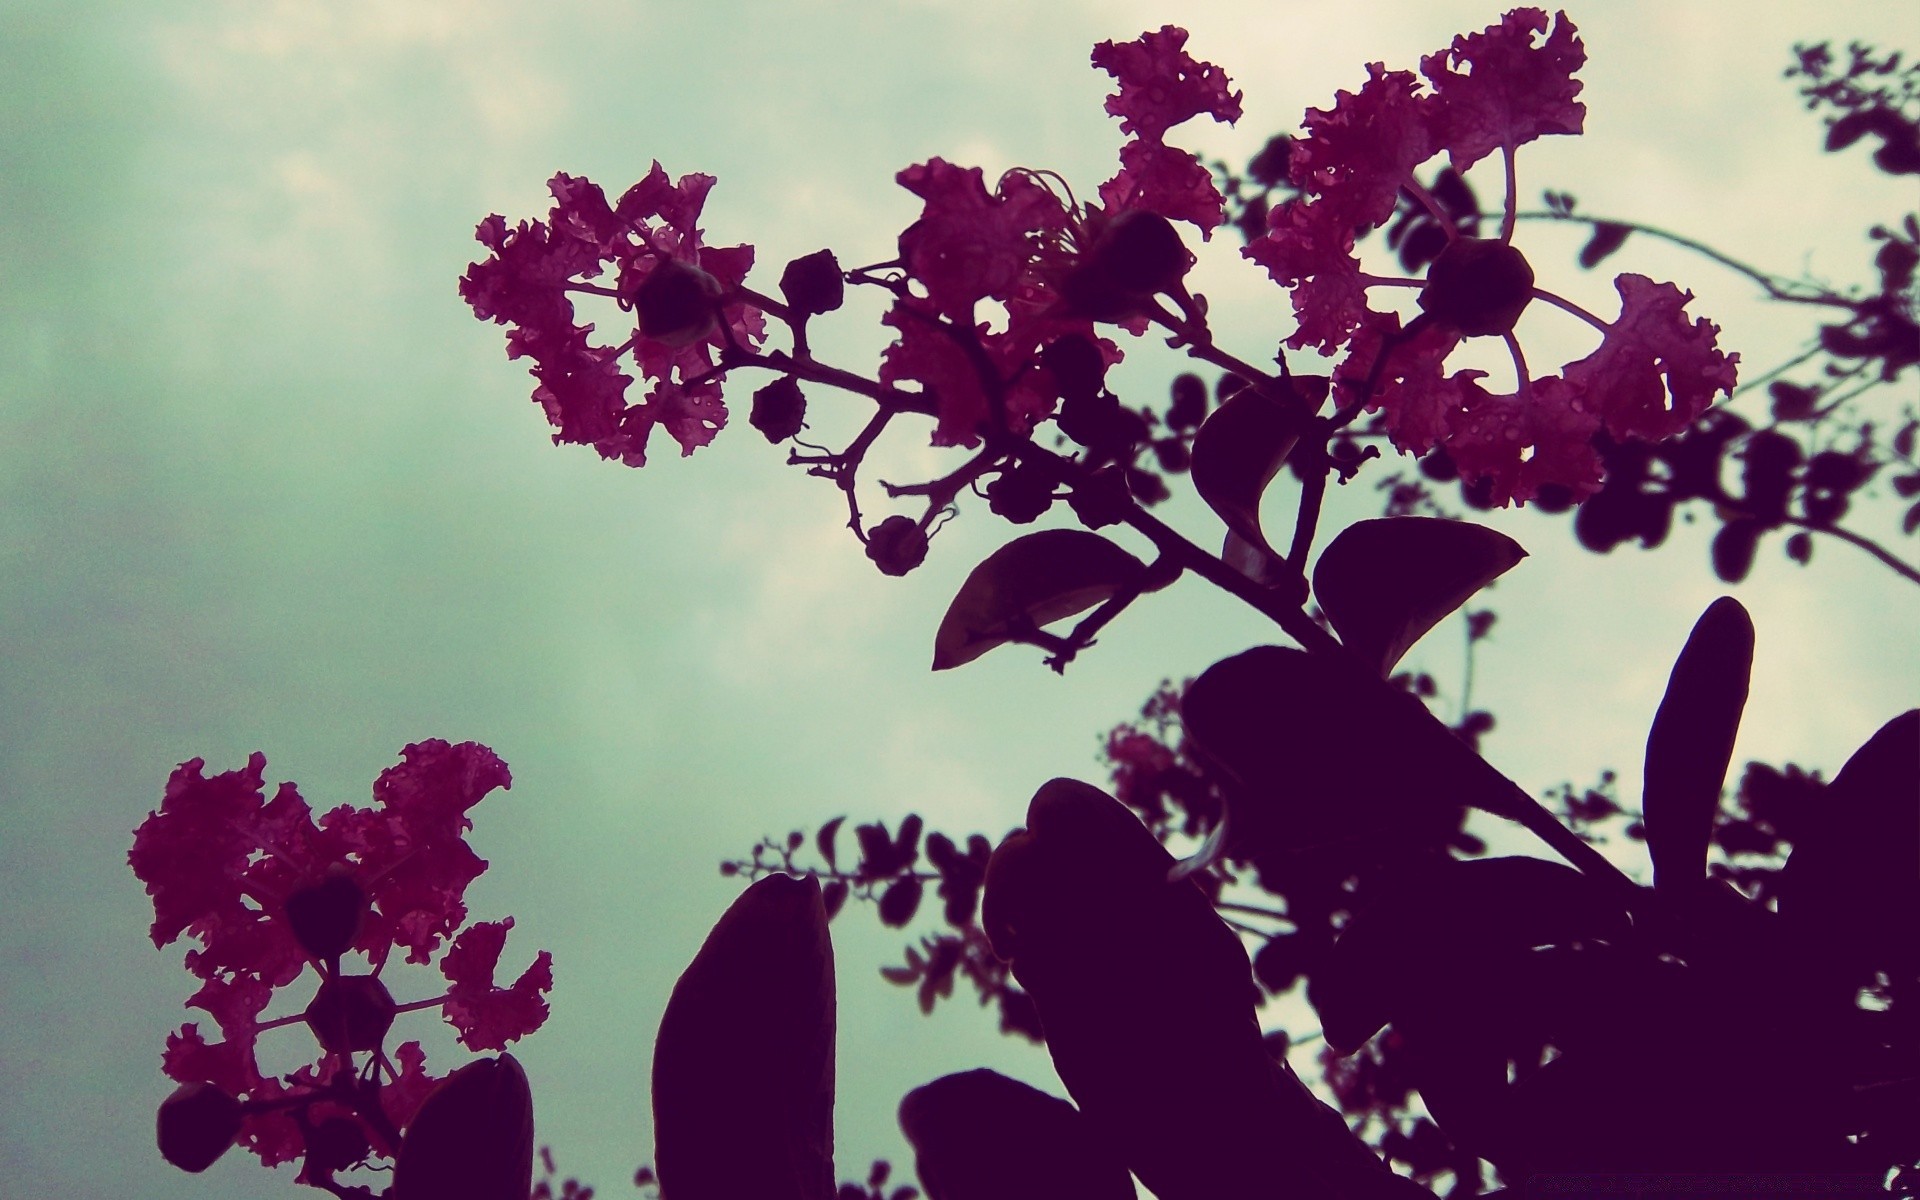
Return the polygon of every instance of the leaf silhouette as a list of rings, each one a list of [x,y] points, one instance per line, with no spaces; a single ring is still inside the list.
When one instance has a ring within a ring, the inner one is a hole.
[[[1309,983],[1309,998],[1321,1016],[1327,1044],[1338,1053],[1350,1053],[1419,1001],[1422,993],[1457,990],[1459,978],[1516,951],[1583,940],[1614,940],[1626,936],[1630,921],[1607,889],[1571,867],[1540,859],[1518,856],[1470,860],[1439,859],[1427,868],[1394,877],[1389,888],[1364,896],[1365,906],[1347,923],[1322,969]]]
[[[1343,641],[1364,664],[1384,678],[1413,643],[1478,591],[1527,555],[1510,537],[1471,522],[1425,517],[1387,517],[1357,522],[1343,530],[1323,551],[1313,573],[1314,595]]]
[[[1859,976],[1878,967],[1911,977],[1920,966],[1920,708],[1890,720],[1849,759],[1823,793],[1819,807],[1803,815],[1802,830],[1781,877],[1780,912],[1804,926]]]
[[[915,1169],[930,1200],[1052,1200],[1069,1195],[1094,1200],[1132,1200],[1137,1194],[1131,1177],[1114,1148],[1101,1140],[1092,1124],[1071,1103],[990,1070],[981,1069],[945,1076],[908,1093],[899,1107],[899,1122],[916,1155]]]
[[[1578,261],[1583,268],[1591,269],[1618,250],[1633,231],[1628,226],[1611,222],[1600,222],[1595,225],[1590,239],[1579,252]]]
[[[524,1200],[531,1190],[534,1149],[534,1124],[530,1091],[524,1071],[510,1053],[471,1062],[445,1079],[428,1095],[402,1141],[394,1169],[395,1200],[443,1200],[452,1196],[478,1200]]]
[[[1240,540],[1270,561],[1278,561],[1262,530],[1259,512],[1261,498],[1297,440],[1298,421],[1271,398],[1251,388],[1243,388],[1207,418],[1195,438],[1190,469],[1196,491]],[[1241,568],[1256,579],[1266,573]]]
[[[1254,1011],[1257,992],[1244,948],[1192,881],[1168,879],[1173,859],[1129,811],[1096,787],[1058,778],[1039,789],[1028,809],[1028,825],[1001,844],[989,866],[983,914],[986,931],[1038,1008],[1057,1071],[1084,1115],[1125,1154],[1129,1168],[1162,1200],[1198,1200],[1243,1195],[1398,1197],[1404,1184],[1264,1048]]]
[[[832,1200],[836,1192],[832,1160],[835,1009],[832,950],[818,881],[773,873],[752,884],[724,913],[674,987],[656,1040],[652,1084],[657,1170],[663,1193],[677,1200]]]
[[[1643,811],[1656,888],[1669,893],[1705,879],[1708,843],[1747,694],[1754,646],[1754,630],[1749,614],[1733,597],[1720,597],[1698,619],[1675,665],[1649,734],[1645,760]]]
[[[1191,684],[1182,702],[1183,725],[1203,752],[1243,786],[1229,793],[1228,852],[1252,857],[1270,851],[1298,852],[1319,845],[1356,839],[1386,839],[1438,848],[1458,831],[1462,805],[1517,818],[1516,788],[1428,712],[1417,698],[1395,689],[1345,655],[1317,655],[1269,645],[1214,663]]]
[[[971,571],[951,603],[936,633],[933,667],[936,671],[960,666],[1007,642],[1023,628],[1037,628],[1094,607],[1126,587],[1136,585],[1146,569],[1137,558],[1101,536],[1084,530],[1060,529],[1025,535],[996,550]]]

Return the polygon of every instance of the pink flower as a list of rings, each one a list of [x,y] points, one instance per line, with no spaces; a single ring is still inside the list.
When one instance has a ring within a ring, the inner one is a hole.
[[[440,970],[453,985],[445,1002],[447,1020],[460,1031],[460,1041],[471,1050],[497,1050],[543,1024],[549,1009],[542,995],[552,988],[551,955],[543,950],[513,984],[505,988],[494,986],[494,975],[512,919],[477,923],[462,932],[440,962]]]
[[[508,337],[509,358],[531,357],[537,386],[533,395],[556,430],[554,443],[593,445],[603,458],[642,466],[653,428],[662,425],[686,455],[711,441],[728,417],[719,393],[720,361],[729,345],[751,349],[764,337],[764,315],[738,296],[754,257],[752,246],[707,247],[697,224],[714,177],[691,173],[674,182],[658,163],[611,207],[600,187],[585,179],[557,173],[548,186],[556,201],[546,221],[522,221],[511,230],[497,214],[480,223],[476,236],[492,254],[471,265],[459,288],[479,318],[515,327]],[[575,324],[573,294],[605,295],[636,315],[635,331],[619,346],[589,343],[594,324]],[[630,350],[637,370],[653,384],[638,404],[625,393],[633,378],[619,364]],[[590,284],[610,266],[614,272],[613,286]]]
[[[1170,128],[1200,114],[1231,125],[1241,116],[1241,92],[1230,90],[1230,80],[1218,66],[1191,58],[1184,49],[1188,31],[1169,25],[1127,43],[1101,42],[1092,50],[1092,63],[1116,78],[1121,89],[1106,99],[1106,112],[1121,119],[1121,130],[1133,138],[1121,150],[1121,171],[1099,189],[1108,217],[1129,209],[1152,212],[1172,220],[1187,220],[1198,226],[1205,237],[1224,220],[1224,201],[1212,180],[1212,174],[1190,152],[1165,145],[1163,136]]]
[[[1309,110],[1288,168],[1303,196],[1269,213],[1269,231],[1244,251],[1290,291],[1298,325],[1287,345],[1348,354],[1336,373],[1348,402],[1384,412],[1386,428],[1398,448],[1416,454],[1442,447],[1465,475],[1486,482],[1493,503],[1525,502],[1548,486],[1565,487],[1578,500],[1598,489],[1602,477],[1595,435],[1658,440],[1685,428],[1734,383],[1737,357],[1718,351],[1716,325],[1684,314],[1690,294],[1631,273],[1617,277],[1621,314],[1610,323],[1534,285],[1532,269],[1510,242],[1515,219],[1514,150],[1542,135],[1580,133],[1584,117],[1573,72],[1584,63],[1584,49],[1563,13],[1551,23],[1540,9],[1525,8],[1421,61],[1429,92],[1414,75],[1373,64],[1359,93],[1339,92],[1332,110]],[[1509,178],[1499,239],[1468,238],[1453,227],[1414,176],[1417,167],[1444,150],[1458,171],[1499,150]],[[1413,194],[1441,219],[1451,241],[1421,282],[1365,274],[1354,251],[1357,237],[1389,220],[1402,192]],[[1563,308],[1602,332],[1600,347],[1556,376],[1533,377],[1512,330],[1521,313],[1535,298]],[[1461,339],[1500,335],[1508,345],[1519,384],[1510,396],[1486,391],[1481,371],[1444,372],[1444,361]],[[1419,287],[1422,315],[1408,324],[1368,306],[1371,288]]]

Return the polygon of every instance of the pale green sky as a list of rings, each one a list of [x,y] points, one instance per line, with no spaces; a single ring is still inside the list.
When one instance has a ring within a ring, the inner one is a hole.
[[[1119,138],[1088,48],[1173,20],[1247,92],[1241,127],[1191,129],[1195,149],[1239,159],[1378,60],[1404,67],[1500,10],[1461,3],[760,3],[0,3],[0,901],[0,1158],[12,1194],[183,1197],[292,1195],[241,1153],[196,1180],[164,1165],[150,1145],[161,1046],[191,988],[176,946],[157,954],[144,937],[152,911],[124,863],[131,832],[183,758],[229,770],[257,748],[318,807],[357,802],[403,743],[430,736],[487,741],[513,766],[516,787],[479,808],[473,844],[494,866],[470,895],[476,916],[517,918],[506,961],[555,952],[552,1022],[518,1049],[561,1164],[615,1194],[648,1154],[646,1063],[667,990],[735,889],[713,866],[758,838],[843,813],[1000,834],[1049,775],[1095,776],[1095,735],[1131,713],[1155,684],[1276,634],[1192,582],[1140,604],[1062,681],[1016,648],[941,677],[926,673],[933,629],[959,579],[1008,532],[977,507],[940,536],[927,567],[902,581],[879,577],[844,530],[834,490],[788,469],[743,421],[684,462],[662,447],[639,473],[549,445],[525,375],[454,293],[481,216],[535,216],[555,169],[624,189],[650,164],[715,174],[708,240],[759,244],[763,288],[788,257],[831,245],[845,262],[880,260],[918,207],[891,176],[922,158],[1060,169],[1084,195],[1110,174]],[[1908,185],[1820,156],[1818,127],[1778,76],[1796,39],[1913,40],[1900,3],[1668,3],[1575,8],[1587,46],[1588,134],[1524,149],[1522,194],[1566,187],[1590,208],[1702,235],[1767,268],[1859,280],[1863,229],[1912,205]],[[1633,769],[1673,653],[1714,594],[1702,528],[1678,529],[1668,552],[1585,555],[1562,520],[1498,517],[1534,554],[1497,591],[1501,621],[1477,668],[1476,695],[1502,719],[1488,756],[1530,788]],[[1831,767],[1914,698],[1914,595],[1862,556],[1828,543],[1804,572],[1769,548],[1741,596],[1761,639],[1744,754]],[[903,942],[862,914],[838,924],[842,1003],[840,1137],[843,1174],[900,1149],[890,1113],[905,1089],[950,1070],[988,1064],[1059,1091],[1043,1055],[1000,1039],[964,999],[927,1021],[874,973]],[[1772,365],[1806,330],[1700,260],[1633,243],[1616,262],[1689,287],[1752,367]],[[1200,268],[1223,342],[1258,358],[1288,331],[1283,299],[1219,237]],[[1580,298],[1611,291],[1571,266],[1574,238],[1528,229],[1542,283]],[[822,346],[847,366],[869,371],[883,342],[868,308],[833,322]],[[1130,343],[1126,378],[1143,398],[1182,366],[1155,341]],[[1458,636],[1441,630],[1427,664],[1451,684]],[[1175,517],[1203,541],[1218,535],[1189,507]],[[932,460],[903,444],[902,471]]]

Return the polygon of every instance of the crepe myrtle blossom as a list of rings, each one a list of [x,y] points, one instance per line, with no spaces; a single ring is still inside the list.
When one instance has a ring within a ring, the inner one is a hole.
[[[186,955],[187,970],[203,982],[186,1004],[210,1015],[221,1039],[209,1042],[192,1021],[167,1038],[162,1069],[182,1086],[169,1105],[227,1109],[240,1141],[270,1166],[304,1156],[302,1182],[315,1182],[374,1153],[388,1156],[434,1083],[417,1040],[385,1050],[387,1032],[399,1013],[437,1007],[469,1050],[498,1050],[544,1023],[552,980],[550,955],[543,950],[510,986],[493,979],[512,919],[468,924],[463,891],[487,866],[464,842],[469,810],[491,791],[511,784],[506,764],[483,745],[429,740],[407,746],[373,784],[373,808],[336,807],[316,820],[293,783],[265,798],[265,756],[255,752],[241,769],[206,777],[200,758],[185,762],[170,776],[161,806],[138,827],[128,860],[155,904],[151,938],[161,948],[185,934],[199,944]],[[263,1032],[302,1022],[320,1045],[318,1059],[280,1078],[261,1074],[255,1044]],[[437,962],[449,987],[441,996],[397,1004],[381,975],[395,949],[413,963]],[[277,993],[296,985],[310,969],[315,979],[300,1011],[263,1020]]]
[[[662,426],[686,454],[708,443],[726,421],[717,356],[730,347],[752,348],[763,338],[764,316],[738,292],[754,258],[753,246],[704,247],[698,221],[714,176],[689,173],[672,182],[657,160],[647,175],[610,206],[601,188],[587,179],[557,173],[548,185],[555,202],[546,220],[522,221],[510,229],[499,214],[482,221],[475,234],[491,256],[470,266],[459,288],[478,318],[509,326],[508,357],[533,360],[534,398],[556,430],[554,442],[592,445],[603,458],[643,466],[649,435]],[[631,334],[617,346],[589,342],[594,324],[576,324],[572,297],[578,293],[610,297],[636,318]],[[633,379],[620,365],[628,352],[651,387],[638,403],[625,395]],[[612,285],[591,283],[611,267]]]
[[[1118,323],[1138,335],[1154,295],[1170,294],[1189,304],[1182,281],[1194,260],[1169,222],[1189,221],[1206,237],[1224,221],[1224,202],[1209,172],[1192,153],[1164,143],[1167,130],[1198,115],[1229,123],[1241,116],[1241,99],[1222,70],[1185,53],[1186,30],[1167,26],[1126,43],[1100,42],[1091,61],[1120,83],[1105,105],[1127,135],[1117,173],[1099,187],[1099,202],[1080,205],[1057,175],[1023,168],[1007,171],[989,193],[982,172],[934,158],[901,170],[896,181],[923,201],[921,215],[900,235],[898,263],[918,290],[901,290],[883,321],[899,334],[883,357],[879,380],[888,386],[911,382],[936,399],[935,445],[974,446],[994,431],[1023,435],[1051,412],[1065,390],[1043,351],[1066,338],[1095,341],[1107,366],[1121,358],[1117,345],[1093,335],[1094,322]],[[1006,313],[1005,329],[996,330],[978,314],[983,301],[997,301]]]
[[[1716,325],[1684,313],[1692,294],[1632,273],[1615,279],[1621,313],[1609,322],[1535,285],[1532,269],[1512,241],[1516,212],[1515,150],[1538,136],[1581,133],[1585,112],[1573,74],[1585,61],[1584,48],[1563,12],[1550,21],[1541,9],[1519,7],[1480,33],[1458,36],[1448,49],[1422,58],[1421,77],[1371,64],[1359,92],[1339,92],[1331,110],[1308,110],[1288,168],[1302,196],[1270,212],[1268,231],[1243,251],[1291,291],[1298,327],[1287,345],[1346,356],[1335,372],[1346,403],[1384,411],[1387,431],[1399,449],[1417,454],[1441,447],[1465,475],[1484,481],[1493,503],[1525,502],[1555,484],[1581,499],[1599,488],[1602,471],[1595,437],[1661,439],[1678,432],[1735,385],[1737,356],[1718,351]],[[1415,178],[1415,169],[1444,150],[1457,172],[1498,151],[1507,169],[1504,215],[1497,239],[1462,233]],[[1429,208],[1450,239],[1422,281],[1364,273],[1354,251],[1357,237],[1389,220],[1403,190]],[[1532,376],[1513,329],[1521,313],[1538,298],[1596,327],[1603,337],[1597,350],[1550,376]],[[1509,348],[1519,384],[1510,396],[1487,391],[1481,370],[1443,371],[1445,359],[1464,338],[1500,336]],[[1369,291],[1385,287],[1418,288],[1421,314],[1406,324],[1369,306]]]

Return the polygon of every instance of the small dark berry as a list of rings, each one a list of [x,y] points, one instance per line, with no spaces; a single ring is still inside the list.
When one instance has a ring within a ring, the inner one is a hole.
[[[796,380],[790,376],[782,376],[754,393],[748,422],[774,445],[797,434],[804,425],[806,410],[805,398]]]
[[[896,515],[887,518],[868,532],[866,554],[883,573],[892,576],[903,576],[922,564],[927,554],[928,540],[924,531],[911,518]]]

